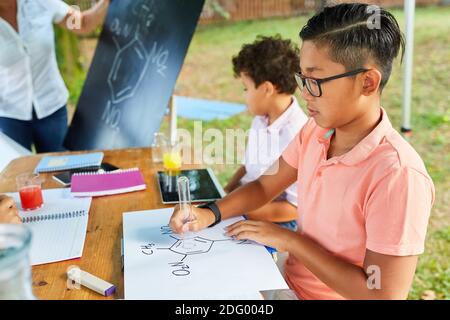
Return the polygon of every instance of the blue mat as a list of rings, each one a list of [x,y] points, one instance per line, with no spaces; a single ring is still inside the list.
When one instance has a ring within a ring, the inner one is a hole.
[[[247,107],[243,104],[231,103],[213,100],[198,99],[189,97],[175,96],[175,103],[177,108],[177,112],[178,116],[189,119],[199,120],[203,120],[207,121],[215,119],[226,119],[232,116],[245,111]]]

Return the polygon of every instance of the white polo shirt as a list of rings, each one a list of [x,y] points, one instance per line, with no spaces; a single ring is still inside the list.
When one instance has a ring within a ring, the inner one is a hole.
[[[295,137],[306,122],[308,118],[299,106],[296,98],[292,96],[293,100],[290,106],[270,125],[267,124],[269,120],[267,116],[255,116],[251,126],[245,153],[245,157],[243,163],[247,172],[241,180],[241,184],[246,184],[259,178],[281,155],[286,148]],[[294,182],[286,191],[286,200],[297,207],[297,186]]]
[[[60,23],[68,13],[70,8],[67,4],[60,0],[17,0],[18,6],[18,32],[4,19],[0,18],[0,117],[6,117],[21,120],[32,120],[32,105],[39,119],[49,116],[67,103],[68,91],[59,72],[56,59],[53,23]]]

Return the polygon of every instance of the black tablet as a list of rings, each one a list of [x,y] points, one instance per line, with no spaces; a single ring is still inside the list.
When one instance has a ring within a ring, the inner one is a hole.
[[[158,183],[163,204],[174,204],[178,203],[178,197],[177,180],[179,176],[186,176],[189,180],[191,196],[191,202],[195,203],[212,201],[220,199],[226,194],[211,169],[207,168],[208,169],[182,170],[178,176],[170,176],[162,171],[158,171],[157,175],[158,179]]]

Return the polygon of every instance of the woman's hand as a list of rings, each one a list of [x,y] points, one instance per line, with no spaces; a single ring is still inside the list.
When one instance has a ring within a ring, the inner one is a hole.
[[[296,232],[287,229],[270,222],[247,220],[240,221],[231,225],[226,228],[227,235],[234,237],[238,240],[251,240],[276,249],[280,252],[284,252],[289,251],[288,246],[291,242],[292,237],[298,236]]]
[[[188,231],[198,231],[206,228],[215,222],[215,218],[214,213],[210,209],[204,208],[198,208],[194,206],[190,206],[192,216],[192,220],[186,223],[186,213],[181,210],[178,204],[175,208],[170,220],[169,225],[174,232],[178,234],[181,234]]]
[[[60,26],[65,28],[68,30],[80,35],[84,35],[88,34],[93,31],[103,23],[108,10],[110,4],[110,0],[101,0],[88,10],[81,11],[71,8],[69,12],[63,20],[63,21],[59,23]]]
[[[22,222],[20,217],[19,214],[18,210],[14,201],[12,198],[5,195],[0,195],[0,223],[20,223]]]

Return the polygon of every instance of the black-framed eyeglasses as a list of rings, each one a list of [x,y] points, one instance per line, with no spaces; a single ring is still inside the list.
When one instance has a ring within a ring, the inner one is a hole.
[[[360,73],[368,71],[370,69],[361,68],[341,74],[325,78],[319,79],[318,78],[306,77],[300,73],[295,73],[295,77],[297,84],[302,91],[305,86],[309,93],[314,97],[318,97],[322,96],[321,84],[329,81],[341,78],[353,76]]]

